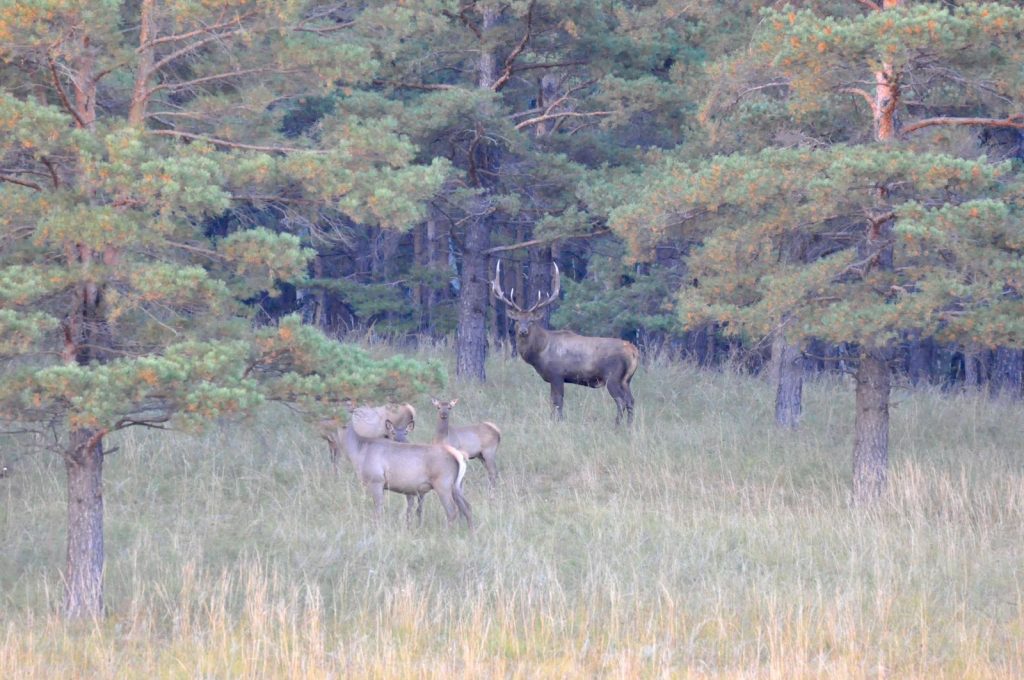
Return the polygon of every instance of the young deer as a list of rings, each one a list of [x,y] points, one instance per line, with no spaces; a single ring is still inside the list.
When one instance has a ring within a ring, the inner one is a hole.
[[[466,467],[466,455],[448,444],[417,444],[400,442],[385,438],[365,438],[360,436],[351,424],[343,428],[337,428],[325,437],[334,456],[340,455],[340,449],[344,448],[359,478],[373,498],[377,519],[382,518],[384,490],[407,495],[406,519],[411,522],[411,513],[414,499],[418,500],[417,519],[422,522],[422,496],[432,490],[437,491],[450,525],[462,514],[471,530],[473,525],[470,505],[462,493],[462,482]],[[388,422],[388,432],[393,432],[393,426]]]
[[[493,488],[497,480],[496,454],[501,438],[501,432],[495,424],[486,421],[466,426],[450,426],[451,412],[459,400],[443,401],[432,398],[432,402],[438,412],[438,424],[434,439],[435,444],[445,442],[465,452],[469,458],[479,458],[486,468],[490,484]]]

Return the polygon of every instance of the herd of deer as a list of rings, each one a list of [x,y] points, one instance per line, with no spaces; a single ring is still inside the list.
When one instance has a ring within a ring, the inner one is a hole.
[[[472,511],[461,489],[468,459],[482,460],[492,487],[497,483],[496,456],[502,433],[494,423],[486,422],[457,427],[450,425],[452,410],[459,400],[443,401],[432,399],[439,421],[431,444],[409,443],[407,434],[415,428],[416,410],[409,404],[355,408],[346,426],[328,420],[323,423],[323,436],[327,440],[335,467],[344,451],[373,499],[378,519],[382,516],[385,490],[403,494],[407,497],[406,519],[411,523],[414,506],[418,523],[422,521],[423,496],[432,489],[438,494],[451,526],[461,515],[472,530]],[[495,296],[506,304],[508,316],[516,321],[517,351],[551,387],[552,406],[557,416],[562,417],[564,383],[571,383],[594,388],[606,386],[617,407],[616,426],[625,410],[628,422],[632,424],[634,401],[629,384],[639,364],[639,352],[633,344],[619,339],[581,336],[570,331],[548,331],[539,322],[543,315],[542,309],[557,299],[560,287],[558,267],[554,266],[552,293],[526,310],[521,307],[500,289],[500,261],[491,287]]]

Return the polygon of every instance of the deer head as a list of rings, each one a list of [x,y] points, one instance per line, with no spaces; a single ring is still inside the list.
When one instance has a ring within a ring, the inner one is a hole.
[[[553,272],[552,291],[545,299],[538,290],[538,299],[531,307],[524,309],[514,302],[514,289],[510,290],[510,295],[506,296],[503,291],[500,284],[500,272],[501,260],[497,264],[495,276],[491,283],[492,291],[496,297],[504,302],[507,306],[506,312],[509,317],[516,321],[516,328],[519,336],[528,336],[532,328],[536,326],[535,322],[543,318],[543,309],[558,299],[560,288],[560,275],[557,263],[553,263]]]

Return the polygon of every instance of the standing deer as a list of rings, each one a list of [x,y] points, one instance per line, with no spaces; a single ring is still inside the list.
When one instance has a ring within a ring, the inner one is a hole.
[[[633,343],[615,338],[582,336],[567,330],[550,331],[541,326],[543,309],[559,298],[560,278],[558,267],[555,263],[551,295],[525,310],[503,293],[500,284],[500,260],[491,286],[494,295],[508,306],[507,313],[516,323],[518,353],[550,386],[552,405],[560,420],[563,416],[564,382],[595,388],[606,386],[617,406],[616,425],[620,424],[622,412],[626,411],[629,424],[633,422],[634,400],[630,387],[630,382],[639,364],[639,351]]]
[[[486,468],[490,485],[494,487],[497,480],[496,454],[501,438],[501,432],[495,424],[486,421],[466,426],[450,426],[451,412],[459,400],[441,401],[432,397],[432,403],[438,411],[438,422],[434,439],[434,443],[447,443],[465,452],[470,459],[480,459]]]
[[[372,407],[366,406],[355,408],[351,413],[351,422],[357,434],[366,439],[377,438],[388,438],[403,442],[408,441],[408,433],[414,431],[416,412],[411,404],[405,403]],[[321,422],[321,434],[330,443],[332,434],[339,428],[340,422],[334,419],[328,419]],[[340,446],[330,446],[332,466],[337,470],[340,457]]]
[[[338,449],[344,448],[360,480],[373,498],[376,515],[379,521],[383,513],[384,490],[400,493],[407,497],[406,520],[411,521],[412,502],[418,499],[417,520],[422,523],[422,497],[431,490],[436,491],[443,506],[450,526],[462,515],[472,530],[472,515],[470,505],[463,495],[462,482],[466,468],[466,455],[448,444],[418,444],[395,441],[387,438],[365,438],[357,434],[354,422],[325,436],[334,455],[340,455]],[[388,430],[393,434],[394,428],[389,423]]]

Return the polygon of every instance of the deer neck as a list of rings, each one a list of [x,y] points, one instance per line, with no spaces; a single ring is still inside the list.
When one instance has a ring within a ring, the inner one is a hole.
[[[439,416],[434,441],[436,443],[441,443],[449,436],[449,419],[441,418]]]
[[[351,424],[344,428],[343,442],[346,453],[354,466],[358,467],[364,457],[362,449],[363,442],[357,434]]]

